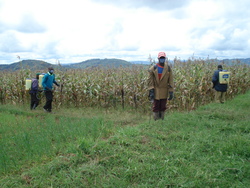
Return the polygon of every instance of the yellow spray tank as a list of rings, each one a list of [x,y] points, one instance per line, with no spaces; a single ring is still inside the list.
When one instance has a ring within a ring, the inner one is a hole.
[[[25,82],[25,90],[30,90],[31,89],[31,85],[32,81],[31,79],[26,79]]]
[[[229,84],[230,72],[226,71],[220,71],[219,74],[219,83],[222,84]]]
[[[42,82],[44,75],[45,74],[40,74],[39,77],[39,87],[42,87]]]

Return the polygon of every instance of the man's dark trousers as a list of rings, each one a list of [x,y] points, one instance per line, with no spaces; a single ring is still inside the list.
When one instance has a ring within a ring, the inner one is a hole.
[[[51,112],[52,106],[53,96],[53,92],[51,91],[45,91],[46,103],[44,107],[43,108],[48,111]]]

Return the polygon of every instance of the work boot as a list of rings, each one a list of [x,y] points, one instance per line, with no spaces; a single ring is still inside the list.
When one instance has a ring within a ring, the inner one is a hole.
[[[35,110],[37,105],[35,103],[32,108],[32,110]]]
[[[44,111],[47,112],[51,112],[51,110],[47,109],[46,110],[43,106]]]
[[[160,111],[160,117],[163,121],[164,119],[165,112],[164,111]]]
[[[155,121],[159,119],[159,112],[153,112],[153,116]]]

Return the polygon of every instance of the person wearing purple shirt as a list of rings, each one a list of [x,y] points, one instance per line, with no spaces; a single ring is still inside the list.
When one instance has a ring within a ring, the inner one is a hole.
[[[37,73],[36,76],[36,78],[33,78],[31,84],[31,88],[29,92],[31,96],[31,100],[30,107],[31,110],[35,110],[36,108],[39,104],[39,100],[37,96],[37,95],[39,91],[39,75],[41,74]]]

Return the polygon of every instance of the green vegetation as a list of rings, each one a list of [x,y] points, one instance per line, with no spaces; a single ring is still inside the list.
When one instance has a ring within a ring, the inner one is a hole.
[[[249,122],[250,92],[249,65],[243,64],[237,61],[223,64],[223,67],[231,72],[230,85],[226,96],[227,102],[223,104],[216,104],[212,103],[214,96],[212,88],[211,79],[213,72],[217,67],[218,62],[192,59],[184,63],[177,59],[172,63],[175,85],[175,99],[168,103],[168,112],[164,121],[153,121],[147,95],[147,69],[140,66],[125,67],[104,69],[99,67],[88,69],[56,69],[56,77],[61,86],[54,91],[53,110],[57,113],[53,114],[43,112],[41,105],[34,111],[29,111],[30,96],[25,89],[25,78],[31,78],[36,73],[27,67],[15,72],[5,72],[0,75],[0,169],[0,187],[136,187],[250,187],[250,159]],[[43,97],[41,103],[46,101]]]
[[[172,112],[167,114],[164,121],[153,121],[151,116],[131,110],[126,109],[70,108],[57,109],[55,114],[44,113],[40,110],[34,111],[27,111],[28,105],[20,107],[4,105],[0,105],[0,187],[115,187],[221,187],[250,187],[250,137],[250,118],[249,114],[250,104],[250,91],[244,95],[239,95],[233,99],[223,104],[211,103],[189,112]]]

